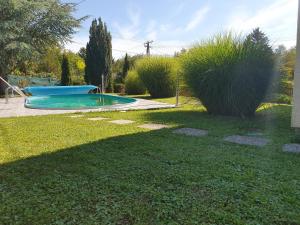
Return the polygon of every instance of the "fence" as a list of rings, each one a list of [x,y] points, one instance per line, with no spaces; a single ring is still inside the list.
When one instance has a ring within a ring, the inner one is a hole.
[[[26,76],[9,75],[8,77],[8,81],[11,85],[20,87],[22,88],[28,86],[52,86],[59,85],[60,83],[60,81],[56,79],[51,77],[47,77],[43,78]]]

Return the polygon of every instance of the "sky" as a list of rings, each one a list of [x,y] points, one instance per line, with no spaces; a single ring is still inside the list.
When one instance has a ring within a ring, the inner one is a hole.
[[[144,41],[153,40],[151,54],[164,55],[171,55],[183,48],[188,48],[195,44],[211,37],[215,34],[231,31],[239,35],[245,35],[255,28],[260,27],[264,33],[268,35],[271,44],[275,49],[279,44],[283,44],[288,48],[296,45],[297,15],[297,0],[228,0],[224,1],[218,0],[72,0],[64,0],[64,2],[72,2],[79,3],[75,15],[77,17],[89,16],[89,18],[82,23],[82,26],[74,36],[73,41],[64,47],[77,53],[80,47],[85,47],[89,37],[89,29],[92,19],[101,17],[106,24],[112,36],[113,57],[116,59],[124,56],[126,52],[130,55],[141,54],[145,53]]]

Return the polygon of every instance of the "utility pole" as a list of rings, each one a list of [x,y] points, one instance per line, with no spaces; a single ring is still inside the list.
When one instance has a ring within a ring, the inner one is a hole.
[[[152,41],[146,41],[144,44],[145,49],[146,47],[146,55],[149,56],[150,56],[150,48],[151,48],[150,44],[153,43],[153,39]]]

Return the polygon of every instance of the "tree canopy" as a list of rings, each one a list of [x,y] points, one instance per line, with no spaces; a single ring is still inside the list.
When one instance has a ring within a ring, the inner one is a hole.
[[[80,22],[85,18],[77,19],[71,14],[75,11],[75,4],[71,3],[63,3],[59,0],[37,0],[33,1],[29,0],[0,0],[0,53],[0,76],[6,78],[6,75],[19,63],[31,57],[35,54],[43,52],[48,46],[63,44],[70,41],[72,36],[80,25]]]

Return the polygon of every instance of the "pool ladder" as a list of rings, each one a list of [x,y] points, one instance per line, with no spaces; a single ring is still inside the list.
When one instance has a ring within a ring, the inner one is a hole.
[[[13,86],[6,81],[1,77],[0,76],[0,81],[2,81],[8,86],[5,90],[5,94],[6,104],[8,103],[9,95],[9,91],[11,91],[11,95],[9,96],[14,97],[14,92],[18,93],[20,96],[25,97],[26,97],[24,93],[23,93],[19,87],[15,86]]]

